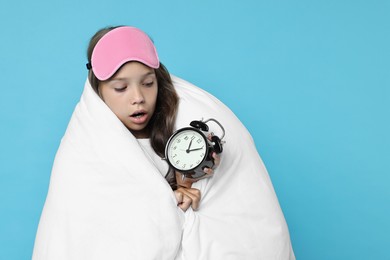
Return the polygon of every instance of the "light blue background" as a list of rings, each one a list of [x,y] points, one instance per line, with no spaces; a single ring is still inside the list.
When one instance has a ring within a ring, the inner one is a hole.
[[[75,1],[15,1],[2,2],[0,9],[0,71],[1,75],[0,108],[0,259],[30,259],[36,230],[47,191],[53,159],[74,107],[80,97],[87,72],[85,68],[87,43],[94,32],[104,26],[124,24],[138,26],[151,35],[155,42],[162,60],[171,72],[209,91],[229,106],[248,128],[267,167],[288,223],[295,252],[298,259],[389,259],[390,218],[390,118],[390,1],[348,1],[344,0],[302,1],[202,1],[175,0],[169,1]]]

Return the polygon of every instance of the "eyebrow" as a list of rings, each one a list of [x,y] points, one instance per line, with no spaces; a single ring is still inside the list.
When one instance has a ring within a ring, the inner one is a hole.
[[[110,81],[108,82],[117,81],[125,81],[129,78],[123,77],[119,77],[117,78],[115,77],[113,78],[107,81]],[[152,75],[156,76],[154,71],[149,71],[151,72],[148,72],[142,75],[141,78],[143,79],[147,77],[148,76]]]

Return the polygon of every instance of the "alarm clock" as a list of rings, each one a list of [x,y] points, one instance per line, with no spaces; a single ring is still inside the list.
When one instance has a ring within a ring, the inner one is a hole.
[[[223,151],[223,143],[222,138],[224,137],[225,133],[223,126],[216,120],[212,118],[204,121],[193,121],[190,123],[190,127],[186,127],[179,129],[172,134],[167,143],[165,149],[165,158],[171,168],[183,174],[183,178],[187,178],[198,179],[203,177],[207,174],[203,171],[205,167],[213,168],[214,162],[212,155],[213,152],[220,153]],[[211,140],[208,139],[206,135],[209,129],[207,122],[212,121],[219,125],[223,133],[221,138],[212,134]]]

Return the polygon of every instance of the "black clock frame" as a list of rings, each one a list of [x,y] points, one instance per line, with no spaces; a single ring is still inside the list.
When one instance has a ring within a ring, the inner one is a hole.
[[[191,178],[195,179],[203,177],[203,176],[207,174],[203,171],[205,167],[212,168],[214,165],[214,161],[212,157],[212,154],[214,150],[212,145],[205,135],[200,129],[193,127],[183,127],[185,128],[181,128],[174,132],[167,142],[166,148],[165,151],[165,158],[171,168],[178,171],[186,176],[186,178]],[[176,168],[176,167],[169,159],[168,154],[168,150],[169,144],[174,137],[180,133],[189,130],[197,132],[201,135],[207,145],[205,155],[203,159],[199,164],[192,168],[184,171],[180,169]]]

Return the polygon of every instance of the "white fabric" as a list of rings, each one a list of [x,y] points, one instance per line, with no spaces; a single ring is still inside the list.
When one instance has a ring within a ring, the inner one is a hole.
[[[161,174],[161,175],[165,177],[167,175],[169,168],[169,166],[167,162],[157,155],[153,149],[149,138],[145,139],[137,139],[138,142],[144,151],[150,158],[153,162],[155,166],[159,171]]]
[[[80,101],[75,110],[55,159],[48,195],[41,218],[37,234],[33,256],[34,260],[142,259],[180,259],[184,260],[197,259],[295,259],[291,245],[287,226],[267,172],[257,152],[251,137],[246,129],[228,108],[208,93],[174,76],[174,84],[180,97],[180,101],[177,128],[187,126],[193,120],[215,118],[224,126],[226,131],[224,151],[221,158],[221,163],[212,178],[199,181],[193,186],[201,190],[202,197],[200,209],[194,212],[190,209],[184,214],[177,206],[172,190],[133,136],[94,92],[87,81]],[[211,130],[218,135],[220,131],[218,127],[210,124]]]

